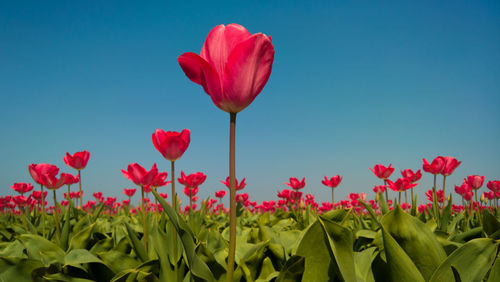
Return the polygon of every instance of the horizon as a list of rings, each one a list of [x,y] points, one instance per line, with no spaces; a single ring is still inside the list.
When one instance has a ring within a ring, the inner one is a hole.
[[[272,36],[276,54],[270,79],[253,103],[239,114],[236,126],[236,179],[247,178],[245,191],[252,201],[277,200],[276,192],[287,188],[288,177],[307,178],[303,192],[315,195],[318,203],[331,201],[330,190],[320,183],[324,176],[342,175],[343,180],[335,192],[336,201],[345,199],[349,193],[365,193],[373,199],[372,188],[382,182],[369,169],[376,164],[391,165],[396,168],[390,179],[396,180],[403,169],[422,170],[422,157],[430,161],[439,155],[454,157],[463,162],[447,180],[446,192],[451,192],[468,175],[485,175],[484,192],[487,181],[500,179],[500,151],[497,144],[500,137],[500,3],[487,1],[468,3],[423,1],[417,3],[365,4],[341,3],[297,3],[285,8],[276,8],[269,2],[235,3],[220,5],[198,2],[194,10],[193,4],[149,3],[123,3],[110,1],[78,3],[3,3],[0,16],[3,28],[0,32],[0,91],[3,100],[0,110],[3,137],[0,141],[0,196],[16,193],[9,187],[15,182],[34,182],[27,171],[30,163],[50,163],[71,174],[77,172],[64,164],[63,154],[86,150],[91,153],[89,163],[82,173],[84,200],[93,200],[92,193],[102,191],[103,195],[126,199],[122,188],[138,188],[120,173],[128,164],[136,162],[148,169],[156,162],[160,171],[170,172],[170,165],[153,146],[151,135],[158,128],[169,131],[191,130],[191,144],[176,164],[176,175],[200,171],[207,175],[207,181],[200,186],[199,198],[204,199],[225,187],[220,181],[228,176],[229,115],[217,108],[200,86],[189,81],[177,63],[177,57],[185,52],[199,53],[209,31],[218,24],[240,23],[252,33],[261,32]],[[424,192],[432,188],[432,176],[422,171],[423,177],[415,189],[419,203],[427,203]],[[184,203],[188,200],[177,185],[177,191]],[[170,195],[169,187],[157,189]],[[60,200],[66,187],[57,192]],[[442,188],[442,178],[438,178],[438,189]]]

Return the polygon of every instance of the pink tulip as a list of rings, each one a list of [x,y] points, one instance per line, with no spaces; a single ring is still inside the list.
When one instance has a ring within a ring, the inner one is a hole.
[[[184,172],[182,170],[181,173],[181,177],[177,179],[179,182],[189,188],[194,188],[200,186],[205,181],[207,176],[201,172],[193,173],[189,175],[186,176]]]
[[[158,173],[158,170],[155,163],[152,167],[150,171],[148,171],[140,165],[136,163],[132,163],[128,165],[127,171],[123,170],[124,169],[121,170],[124,176],[135,183],[135,184],[139,186],[143,186],[150,185]]]
[[[44,177],[53,176],[57,175],[59,172],[59,168],[56,166],[49,164],[41,163],[43,164],[30,164],[28,168],[31,176],[32,176],[33,180],[39,184],[44,185]]]
[[[442,156],[438,156],[433,160],[431,164],[429,164],[427,160],[424,157],[423,162],[423,169],[424,171],[435,175],[440,174],[444,167],[445,163],[445,161],[443,157]]]
[[[161,129],[157,129],[152,136],[152,140],[155,147],[163,156],[166,160],[174,161],[180,158],[188,148],[190,141],[190,129],[184,129],[181,133],[173,131],[165,131]]]
[[[379,178],[385,180],[390,177],[391,173],[392,174],[394,170],[391,163],[388,167],[383,166],[385,165],[378,164],[373,167],[375,168],[370,168],[371,171]]]
[[[335,188],[339,185],[342,180],[342,177],[339,175],[335,175],[337,176],[334,176],[329,179],[325,176],[324,175],[324,180],[322,180],[322,184],[328,187]]]
[[[467,178],[467,182],[471,189],[477,190],[478,189],[483,185],[485,176],[473,175],[469,175]]]
[[[185,53],[178,57],[178,62],[188,78],[192,81],[202,86],[217,107],[229,113],[238,113],[249,105],[262,90],[270,77],[274,55],[274,48],[270,37],[260,33],[251,35],[243,26],[235,24],[216,26],[208,35],[201,51],[200,56],[191,52]]]
[[[305,187],[305,176],[300,182],[296,177],[292,177],[289,179],[289,183],[283,183],[296,190],[297,190],[301,189]]]
[[[448,157],[443,157],[444,159],[444,166],[442,171],[441,172],[442,175],[447,176],[451,175],[454,171],[461,163],[462,162],[457,161],[455,158],[447,156]]]
[[[422,176],[421,172],[419,169],[417,172],[413,172],[411,169],[407,169],[403,171],[401,171],[402,176],[408,179],[412,183],[414,183],[420,180]]]
[[[492,181],[488,181],[487,184],[487,188],[492,191],[496,193],[499,192],[500,192],[500,181],[496,180]]]
[[[241,190],[245,188],[246,184],[245,182],[246,178],[243,178],[241,182],[239,184],[237,179],[235,179],[235,187],[236,191],[237,191]],[[221,184],[222,182],[229,190],[230,186],[230,179],[228,176],[225,181],[221,180]]]
[[[131,197],[135,194],[136,190],[136,188],[129,189],[125,188],[124,188],[123,192],[126,196]],[[102,192],[101,195],[102,197]]]
[[[406,178],[398,178],[396,182],[390,181],[392,180],[387,180],[388,185],[390,189],[397,192],[401,192],[409,189],[413,187],[417,186],[417,184],[413,184]]]
[[[15,183],[11,186],[11,190],[12,189],[21,194],[23,194],[31,191],[34,187],[29,183]]]
[[[220,198],[218,199],[222,199],[226,194],[226,191],[222,190],[221,190],[217,192],[215,192],[215,197]]]
[[[77,152],[72,155],[71,155],[67,152],[63,159],[64,160],[65,164],[77,170],[81,170],[85,168],[90,157],[90,153],[86,150],[81,152]]]

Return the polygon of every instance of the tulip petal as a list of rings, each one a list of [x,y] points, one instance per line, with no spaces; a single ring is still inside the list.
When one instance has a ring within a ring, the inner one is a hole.
[[[262,90],[269,78],[271,73],[274,56],[274,48],[270,39],[265,34],[254,34],[246,40],[237,45],[232,51],[227,60],[225,71],[223,76],[224,102],[228,105],[221,105],[222,107],[231,109],[231,112],[239,112],[249,105]]]
[[[187,52],[178,57],[178,61],[181,67],[188,78],[192,81],[198,84],[202,85],[206,93],[212,97],[212,99],[222,96],[222,89],[220,81],[219,76],[216,71],[212,68],[208,62],[198,55],[191,52]]]
[[[243,26],[236,24],[230,24],[226,26],[222,25],[217,26],[211,30],[206,39],[200,53],[201,57],[204,59],[220,74],[224,73],[225,64],[229,55],[236,45],[250,37],[251,35]]]

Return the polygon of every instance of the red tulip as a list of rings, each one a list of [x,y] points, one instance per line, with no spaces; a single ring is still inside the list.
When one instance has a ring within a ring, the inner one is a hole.
[[[485,176],[473,175],[469,175],[467,178],[467,182],[471,189],[477,190],[478,189],[483,185]]]
[[[185,175],[183,171],[181,171],[181,178],[178,178],[179,183],[183,184],[184,185],[189,188],[193,188],[197,187],[203,183],[206,179],[206,175],[201,172],[193,173],[187,176]]]
[[[236,24],[220,25],[213,28],[207,37],[201,51],[200,56],[191,52],[185,53],[178,57],[178,62],[188,78],[192,81],[202,86],[217,107],[229,113],[238,113],[249,105],[261,91],[270,77],[274,55],[274,48],[270,37],[260,33],[251,35],[243,26]]]
[[[443,190],[436,190],[436,194],[437,200],[439,203],[443,203],[444,201],[444,194]],[[433,200],[433,190],[429,190],[425,193],[426,195],[428,200],[432,202]]]
[[[59,172],[59,168],[56,166],[49,164],[41,163],[43,164],[30,164],[28,168],[30,173],[30,174],[35,182],[39,184],[44,185],[42,176],[46,177],[50,175],[55,177]]]
[[[385,192],[387,185],[377,185],[379,186],[374,186],[373,191],[376,193],[381,193]]]
[[[371,171],[379,178],[385,180],[390,177],[394,170],[391,163],[388,167],[383,166],[385,165],[378,164],[373,167],[375,168],[370,168]]]
[[[237,179],[235,179],[235,187],[236,191],[244,189],[246,185],[245,180],[246,182],[246,178],[243,178],[241,182],[239,184]],[[230,186],[230,177],[227,177],[225,181],[221,180],[221,184],[222,182],[229,190]]]
[[[305,187],[305,177],[300,181],[295,177],[291,177],[289,180],[290,183],[283,183],[285,184],[296,190],[297,190],[301,189]]]
[[[413,187],[417,186],[417,184],[412,184],[409,179],[405,178],[398,178],[396,182],[390,181],[392,180],[387,180],[388,185],[390,189],[397,192],[401,192],[409,189]]]
[[[135,194],[136,190],[135,188],[130,189],[124,188],[123,192],[126,196],[131,197]]]
[[[180,158],[189,146],[190,142],[190,129],[184,129],[181,133],[173,131],[164,131],[161,129],[157,129],[152,136],[152,140],[155,147],[163,156],[167,160],[174,161]]]
[[[496,193],[499,192],[500,192],[500,181],[496,180],[492,181],[488,181],[487,184],[487,188],[492,191]]]
[[[444,161],[444,166],[442,171],[441,172],[442,175],[447,176],[451,175],[454,171],[461,163],[462,162],[457,161],[455,158],[447,156],[448,157],[443,157]]]
[[[70,174],[66,174],[66,183],[64,184],[69,185],[75,184],[79,182],[79,178],[77,174],[77,176],[74,176]]]
[[[155,163],[152,167],[150,171],[148,171],[140,165],[136,163],[132,163],[128,165],[127,171],[123,170],[121,170],[124,176],[135,183],[136,185],[141,186],[145,186],[150,185],[158,173],[158,170]]]
[[[43,185],[48,188],[54,190],[59,188],[67,183],[68,179],[72,179],[74,177],[70,174],[65,173],[61,173],[60,177],[58,178],[54,175],[42,175],[42,177]]]
[[[163,173],[158,173],[156,177],[154,178],[152,183],[151,184],[152,187],[161,187],[166,185],[172,182],[170,181],[166,181],[168,174],[167,172],[161,172]]]
[[[217,192],[215,192],[215,197],[220,198],[218,199],[222,199],[226,194],[226,191],[222,190],[221,190]]]
[[[427,160],[424,157],[423,162],[423,169],[424,171],[435,175],[440,174],[444,167],[445,163],[445,161],[443,157],[442,156],[438,156],[433,160],[431,164],[429,164]]]
[[[186,186],[183,191],[183,192],[186,196],[190,197],[190,198],[195,196],[199,192],[199,188],[198,187],[190,188]]]
[[[455,185],[455,192],[458,194],[463,196],[464,195],[471,190],[471,188],[468,183],[466,179],[464,179],[461,186],[459,186]]]
[[[160,196],[165,199],[168,198],[168,194],[164,193],[159,193]]]
[[[403,171],[401,171],[402,176],[405,178],[410,179],[408,180],[412,183],[414,183],[421,179],[422,175],[420,170],[414,173],[411,169],[407,169]]]
[[[77,152],[72,155],[71,155],[67,152],[63,159],[66,165],[67,165],[77,170],[81,170],[85,168],[89,159],[90,155],[90,153],[86,150],[81,152]]]
[[[29,183],[15,183],[11,186],[11,190],[12,189],[16,191],[21,194],[23,194],[31,191],[34,187]]]
[[[324,176],[324,180],[322,180],[322,184],[324,184],[324,185],[332,188],[336,188],[340,183],[342,181],[342,177],[340,175],[336,175],[336,176],[331,177],[330,181],[326,176]]]

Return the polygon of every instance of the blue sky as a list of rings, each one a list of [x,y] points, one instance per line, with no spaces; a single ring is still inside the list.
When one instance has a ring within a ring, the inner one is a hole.
[[[169,170],[169,164],[153,146],[151,136],[155,129],[174,130],[191,129],[191,145],[177,164],[177,171],[207,173],[207,181],[200,188],[200,196],[204,198],[225,187],[219,182],[228,175],[228,137],[229,115],[215,107],[202,88],[187,79],[177,63],[177,57],[184,52],[199,52],[208,32],[218,24],[240,23],[252,33],[262,32],[272,36],[276,54],[272,74],[265,88],[252,104],[238,115],[236,143],[237,178],[247,177],[247,192],[257,201],[276,199],[276,191],[287,187],[283,184],[290,177],[307,177],[304,192],[315,194],[318,201],[329,201],[331,192],[320,183],[323,176],[343,175],[344,179],[336,191],[337,199],[345,198],[351,192],[371,192],[371,188],[381,182],[367,169],[378,163],[395,165],[396,171],[392,179],[399,177],[399,170],[421,168],[423,157],[431,159],[438,155],[451,155],[464,162],[447,181],[447,191],[469,174],[484,174],[487,180],[500,179],[500,79],[500,4],[496,1],[402,1],[378,3],[371,1],[326,1],[322,2],[300,1],[279,6],[275,1],[222,2],[110,1],[5,1],[0,4],[0,156],[0,196],[12,192],[9,187],[15,182],[32,181],[26,167],[31,163],[53,163],[67,172],[75,172],[63,164],[63,154],[87,149],[91,152],[91,158],[82,178],[87,200],[95,190],[124,199],[121,189],[134,187],[119,171],[133,161],[149,168],[155,161],[161,170]],[[416,190],[423,191],[432,187],[432,176],[425,174]]]

